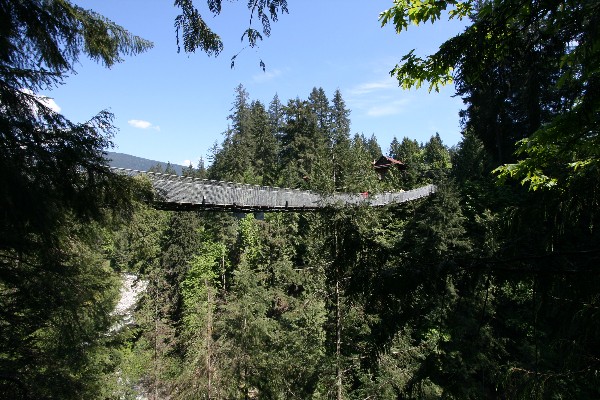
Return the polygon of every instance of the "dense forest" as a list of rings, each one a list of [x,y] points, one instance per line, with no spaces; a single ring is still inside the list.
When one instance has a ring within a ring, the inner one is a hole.
[[[450,17],[470,18],[471,26],[424,60],[410,52],[392,72],[406,88],[429,82],[431,89],[452,79],[465,105],[461,113],[463,134],[459,145],[447,149],[438,134],[421,144],[405,135],[382,148],[376,138],[350,132],[350,112],[339,90],[330,96],[317,86],[306,97],[281,101],[276,94],[268,105],[252,99],[242,84],[236,88],[224,138],[212,148],[210,162],[183,172],[193,177],[316,190],[324,193],[405,190],[434,182],[438,191],[428,198],[384,208],[342,207],[306,213],[267,213],[263,219],[224,212],[170,212],[153,209],[150,182],[112,174],[104,157],[114,131],[111,114],[104,110],[87,122],[75,123],[48,108],[36,92],[61,83],[83,54],[110,67],[124,55],[141,53],[153,45],[96,14],[65,1],[0,1],[0,347],[0,398],[14,399],[422,399],[600,398],[600,239],[598,230],[600,87],[600,1],[498,1],[424,2],[398,1],[379,18],[401,30],[411,23],[434,21],[451,5]],[[191,1],[176,1],[186,51],[219,49],[214,34],[199,22]],[[142,289],[132,315],[126,321],[116,310],[124,276],[132,277]],[[383,153],[406,163],[408,170],[391,170],[380,180],[371,163]],[[260,2],[264,26],[286,7],[286,1]]]

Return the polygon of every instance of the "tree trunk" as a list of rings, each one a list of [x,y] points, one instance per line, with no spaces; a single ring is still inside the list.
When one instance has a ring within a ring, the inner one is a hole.
[[[336,261],[338,258],[338,239],[337,228],[335,228],[334,237],[334,246],[335,244],[334,253],[336,266],[335,273],[335,287],[336,331],[336,387],[337,391],[336,398],[338,400],[342,400],[342,373],[343,375],[341,364],[341,345],[342,327],[340,303],[341,303],[340,296],[340,275],[339,266]]]
[[[342,400],[342,380],[341,357],[341,342],[342,326],[341,321],[340,300],[340,296],[339,277],[340,276],[336,276],[336,290],[335,288],[336,296],[336,361],[336,376],[337,400]]]
[[[211,399],[212,385],[211,352],[212,330],[212,301],[211,292],[209,284],[208,279],[205,278],[205,286],[207,293],[207,313],[206,336],[206,359],[207,381],[207,399],[210,400]]]

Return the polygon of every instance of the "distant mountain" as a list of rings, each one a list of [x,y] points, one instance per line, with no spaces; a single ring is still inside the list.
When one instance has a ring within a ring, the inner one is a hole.
[[[126,154],[113,152],[107,152],[107,158],[109,161],[109,166],[114,167],[147,171],[158,165],[162,168],[163,172],[167,167],[168,163],[159,161],[151,160]],[[188,167],[180,165],[170,164],[170,167],[179,175],[181,175],[183,170]]]

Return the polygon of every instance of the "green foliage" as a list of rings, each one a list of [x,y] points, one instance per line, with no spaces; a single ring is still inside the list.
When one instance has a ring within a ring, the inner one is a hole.
[[[436,170],[448,170],[451,166],[450,161],[450,157],[447,148],[443,144],[438,132],[424,145],[424,161],[429,165],[431,169]]]
[[[244,257],[246,258],[249,263],[254,263],[257,259],[261,252],[258,234],[258,227],[254,221],[254,217],[252,215],[248,214],[241,220],[239,230],[240,228],[240,248]]]
[[[141,273],[145,273],[155,268],[160,258],[161,251],[160,242],[160,238],[167,225],[168,220],[167,213],[152,209],[148,205],[141,203],[136,203],[131,217],[126,225],[119,229],[111,233],[107,233],[111,241],[110,246],[106,250],[115,270],[126,271],[137,274]]]
[[[210,398],[214,390],[215,380],[215,343],[212,336],[213,332],[214,315],[217,310],[217,287],[220,275],[225,268],[225,260],[226,250],[223,244],[209,241],[205,233],[200,231],[203,241],[190,263],[190,267],[181,283],[181,291],[183,300],[182,339],[185,350],[184,364],[181,373],[177,379],[179,398],[197,398],[204,393]]]
[[[463,132],[463,140],[459,143],[458,148],[452,159],[452,175],[462,183],[468,180],[475,181],[479,181],[485,179],[488,175],[491,168],[491,163],[481,140],[471,131]]]
[[[448,7],[452,9],[448,14],[449,18],[469,17],[472,23],[463,33],[445,42],[436,53],[423,60],[410,51],[392,71],[403,87],[419,86],[426,81],[430,82],[430,90],[455,80],[460,94],[466,95],[471,105],[465,113],[468,117],[467,124],[481,132],[480,137],[488,149],[495,148],[498,163],[510,163],[497,169],[501,182],[512,177],[533,190],[544,189],[563,189],[575,181],[597,175],[598,153],[597,132],[598,92],[597,88],[598,62],[598,2],[592,1],[563,3],[542,2],[534,4],[519,0],[481,2],[431,1],[397,1],[392,8],[382,13],[380,19],[383,24],[393,23],[399,33],[410,24],[437,20]],[[510,154],[517,148],[516,160],[511,160]]]
[[[225,255],[225,248],[221,243],[203,243],[199,252],[201,252],[192,259],[186,278],[181,283],[184,307],[189,310],[193,310],[196,305],[205,301],[207,294],[207,285],[215,283],[219,276],[222,269],[221,263]],[[194,326],[191,321],[187,321],[187,328],[194,332]]]
[[[64,73],[71,71],[78,60],[81,53],[109,67],[121,60],[121,55],[137,54],[146,50],[153,45],[149,42],[133,35],[104,17],[92,11],[86,10],[65,0],[50,2],[35,0],[16,2],[4,2],[2,9],[2,40],[0,44],[2,65],[2,81],[13,87],[25,88],[35,91],[52,83],[61,82]]]
[[[413,390],[421,384],[435,388],[434,396],[457,398],[561,398],[569,396],[587,398],[596,396],[596,378],[589,375],[595,351],[590,348],[588,328],[597,331],[598,322],[587,319],[588,327],[578,325],[578,315],[587,315],[584,304],[595,304],[598,292],[588,289],[596,274],[588,274],[590,264],[597,262],[596,216],[598,177],[598,115],[598,2],[533,2],[514,0],[481,2],[430,1],[394,1],[394,6],[379,16],[383,24],[394,24],[398,33],[412,24],[437,20],[446,14],[450,19],[467,17],[472,21],[464,32],[442,44],[436,53],[420,58],[413,49],[392,72],[402,87],[417,87],[428,81],[430,90],[453,80],[467,107],[461,113],[464,137],[452,159],[452,173],[460,187],[460,197],[441,191],[446,221],[437,220],[442,209],[408,224],[406,234],[398,244],[397,266],[389,271],[403,285],[385,298],[398,324],[413,327],[406,348],[435,339],[437,347],[420,346],[418,367],[410,370],[399,359],[397,371],[386,364],[384,377],[393,376],[401,385],[385,380],[389,395],[425,397],[425,393]],[[440,302],[427,300],[427,293],[435,293]],[[368,382],[375,385],[381,382],[376,374]],[[511,184],[518,180],[530,193]],[[491,185],[494,167],[498,185]],[[388,352],[379,357],[389,363]]]
[[[557,77],[551,88],[563,95],[561,107],[553,117],[537,129],[534,134],[520,141],[517,148],[518,162],[501,167],[497,171],[501,179],[512,178],[517,179],[532,190],[545,189],[555,189],[562,190],[582,180],[596,179],[598,168],[598,120],[597,115],[600,105],[598,94],[598,82],[599,36],[597,28],[599,4],[593,1],[556,7],[545,5],[550,16],[535,21],[541,33],[555,39],[562,45],[561,51],[544,60],[550,64]]]
[[[236,88],[236,97],[232,109],[233,113],[228,117],[233,124],[225,133],[225,137],[221,149],[215,150],[213,164],[209,170],[209,176],[214,179],[225,180],[253,184],[272,184],[276,181],[276,177],[279,148],[279,144],[269,116],[262,103],[255,101],[250,102],[248,92],[241,85]]]
[[[449,7],[453,7],[449,13],[449,18],[458,18],[460,19],[473,16],[477,9],[474,1],[455,1],[415,0],[395,0],[393,7],[381,13],[379,18],[383,26],[389,23],[393,23],[397,33],[407,29],[411,24],[418,25],[425,22],[429,22],[433,23],[441,18],[443,12]]]
[[[181,8],[181,14],[176,17],[175,22],[178,50],[180,52],[180,38],[183,43],[184,51],[189,53],[199,49],[209,55],[218,55],[223,49],[223,44],[219,36],[210,29],[203,19],[191,0],[176,0],[174,5]],[[211,7],[211,12],[218,13],[220,10],[220,1]]]
[[[406,137],[400,143],[395,137],[391,142],[389,152],[391,157],[403,162],[407,166],[405,170],[390,169],[386,174],[384,182],[389,185],[386,189],[391,191],[399,189],[413,189],[431,183],[437,183],[443,181],[448,174],[452,166],[450,152],[448,148],[444,145],[438,133],[435,134],[426,144],[420,145],[416,140],[412,140]]]
[[[2,242],[10,246],[27,246],[27,232],[45,232],[43,236],[49,236],[62,212],[72,210],[82,218],[98,217],[101,204],[112,204],[117,207],[122,199],[118,192],[126,190],[124,179],[112,176],[105,164],[102,151],[111,145],[110,139],[114,131],[111,114],[104,111],[84,123],[74,123],[51,110],[35,92],[62,83],[65,74],[72,71],[82,53],[109,66],[121,60],[121,55],[140,53],[151,47],[151,43],[133,35],[101,16],[64,1],[33,1],[7,2],[2,8],[2,40],[0,44],[0,94],[3,106],[0,123],[2,133],[0,165],[1,208],[13,210],[2,217]]]
[[[248,93],[241,86],[236,89],[236,97],[230,118],[232,125],[226,132],[222,145],[214,148],[214,163],[209,170],[209,176],[214,179],[222,179],[248,183],[312,189],[327,193],[335,191],[377,191],[379,186],[371,166],[373,160],[381,155],[381,150],[374,135],[368,139],[363,136],[351,140],[349,133],[350,126],[349,113],[340,92],[337,90],[331,103],[321,87],[312,89],[308,100],[292,99],[284,107],[276,95],[267,112],[259,101],[250,101]]]
[[[240,260],[234,269],[233,283],[227,294],[228,301],[221,311],[222,315],[216,326],[220,336],[219,342],[222,371],[224,377],[223,396],[230,398],[243,398],[253,393],[272,398],[306,398],[313,391],[317,381],[322,360],[322,346],[324,337],[322,332],[323,304],[317,293],[309,289],[304,272],[295,270],[290,262],[290,247],[281,240],[286,240],[283,222],[279,218],[272,221],[262,235],[258,229],[259,222],[248,216],[240,222]]]
[[[407,168],[405,171],[392,171],[392,178],[394,185],[403,189],[410,189],[418,187],[425,182],[425,171],[426,167],[424,163],[422,146],[415,140],[414,141],[405,136],[400,144],[394,136],[389,151],[391,157],[403,162]]]
[[[313,108],[308,102],[296,99],[289,101],[285,109],[285,116],[283,129],[282,142],[281,162],[283,167],[283,185],[290,187],[300,187],[309,189],[313,186],[310,182],[319,177],[319,163],[325,154],[326,146],[326,138],[319,129],[317,115],[313,112]],[[323,182],[317,179],[318,183]]]
[[[435,196],[384,210],[359,207],[314,214],[269,214],[261,222],[248,215],[238,220],[220,213],[195,216],[180,214],[171,218],[171,225],[163,234],[163,266],[147,275],[152,282],[139,322],[142,334],[134,347],[149,366],[139,383],[152,392],[175,398],[369,398],[432,398],[559,397],[565,393],[575,397],[596,398],[595,360],[597,356],[597,280],[591,272],[598,259],[594,246],[598,239],[592,196],[582,186],[572,186],[568,195],[539,191],[531,194],[517,187],[493,185],[494,149],[487,146],[474,125],[451,154],[436,135],[425,146],[407,138],[392,143],[390,154],[409,161],[414,175],[399,175],[400,185],[435,180],[439,186]],[[379,182],[370,167],[373,143],[360,134],[345,144],[345,135],[336,141],[331,114],[324,111],[325,100],[317,89],[308,101],[290,101],[279,119],[276,100],[266,116],[260,104],[252,102],[257,119],[246,118],[245,132],[261,132],[266,120],[279,149],[276,175],[292,180],[310,167],[315,180],[298,185],[344,185],[345,190],[380,190],[393,182],[387,177]],[[333,155],[341,161],[334,175],[318,158]],[[321,138],[323,146],[308,142],[307,137]],[[266,165],[258,177],[273,172]],[[243,155],[256,172],[251,156]],[[287,165],[280,164],[281,156],[289,157]],[[230,173],[244,173],[235,166]],[[246,136],[250,143],[256,134]]]
[[[357,134],[351,139],[349,147],[344,159],[339,162],[344,166],[342,186],[343,192],[367,192],[371,193],[379,191],[379,184],[376,173],[372,169],[373,158],[367,146],[366,139],[362,136]]]
[[[110,330],[114,322],[111,314],[116,302],[118,278],[103,258],[113,245],[107,232],[131,213],[133,199],[147,196],[148,191],[129,179],[113,175],[105,164],[103,152],[109,145],[114,130],[111,113],[103,111],[84,123],[72,122],[49,108],[36,93],[62,83],[66,73],[74,72],[76,63],[84,55],[109,67],[122,60],[122,56],[141,53],[151,47],[151,43],[133,35],[100,15],[64,1],[3,1],[0,6],[0,96],[2,104],[0,118],[0,207],[5,211],[0,218],[0,287],[2,347],[0,351],[1,391],[4,398],[101,398],[104,393],[102,385],[113,373],[118,365],[120,337]]]
[[[414,49],[402,57],[402,63],[395,66],[389,73],[397,78],[401,86],[406,89],[413,87],[420,88],[424,82],[429,82],[429,91],[433,90],[438,91],[440,87],[453,82],[452,74],[460,57],[459,51],[455,51],[455,39],[451,39],[442,45],[438,52],[424,59],[414,54]],[[407,29],[412,24],[416,25],[427,22],[433,23],[441,18],[443,14],[448,8],[452,8],[448,13],[449,19],[456,18],[460,19],[474,16],[476,9],[476,2],[471,0],[463,2],[458,1],[412,0],[394,0],[394,6],[380,14],[379,19],[382,25],[393,24],[398,34]]]
[[[110,356],[113,346],[118,346],[117,339],[107,335],[114,321],[110,314],[116,304],[119,280],[96,249],[102,242],[98,226],[83,227],[72,218],[66,218],[59,232],[54,232],[60,253],[48,258],[48,249],[43,247],[20,254],[13,251],[2,251],[2,279],[0,284],[2,313],[0,321],[1,326],[0,368],[9,379],[1,381],[0,394],[14,398],[56,398],[75,399],[83,397],[95,398],[100,395],[102,379],[116,366]],[[23,390],[13,391],[18,386]]]
[[[0,231],[0,395],[9,398],[134,398],[139,395],[177,399],[318,398],[598,398],[597,361],[600,357],[598,309],[597,122],[597,0],[562,4],[510,2],[398,1],[379,18],[403,31],[411,24],[449,18],[471,18],[472,25],[425,60],[411,52],[393,72],[406,87],[429,82],[431,89],[453,79],[465,101],[463,141],[450,153],[437,134],[422,145],[408,138],[392,141],[389,154],[410,166],[406,172],[392,171],[380,181],[370,165],[382,152],[374,136],[350,135],[349,112],[338,90],[330,102],[322,88],[313,88],[307,100],[293,99],[283,106],[276,95],[268,108],[251,98],[242,86],[237,87],[229,127],[209,169],[185,173],[251,183],[311,188],[326,191],[372,192],[417,186],[433,180],[439,187],[434,197],[383,209],[359,207],[309,214],[270,214],[261,222],[248,215],[239,220],[226,213],[163,213],[130,201],[147,195],[147,184],[111,176],[103,165],[101,151],[109,142],[111,116],[103,112],[88,124],[74,124],[46,109],[36,96],[19,88],[35,89],[58,82],[80,53],[39,47],[39,37],[27,43],[18,35],[28,14],[8,15],[4,39],[3,112],[2,204],[6,209]],[[32,12],[60,36],[71,22],[76,36],[63,38],[65,47],[90,42],[90,47],[78,50],[109,65],[121,55],[138,52],[148,45],[95,15],[62,2],[30,2]],[[186,51],[221,52],[222,46],[190,2],[175,2],[182,11],[176,26]],[[115,270],[135,272],[148,286],[137,307],[133,324],[117,329],[111,313],[117,297],[118,280]],[[258,11],[265,35],[285,2],[249,3],[252,14]],[[50,73],[25,71],[36,64],[22,52],[28,45]],[[263,35],[250,25],[244,37],[253,47]],[[22,67],[6,67],[12,47],[26,43],[13,54]],[[493,185],[492,169],[509,162],[498,170],[505,184]],[[508,178],[517,178],[534,191],[510,185]],[[221,1],[210,1],[209,11],[219,14]],[[99,42],[76,37],[96,31]],[[23,9],[13,2],[1,11]]]

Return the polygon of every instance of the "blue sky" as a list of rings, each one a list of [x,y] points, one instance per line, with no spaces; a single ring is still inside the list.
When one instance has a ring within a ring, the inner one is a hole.
[[[224,40],[225,50],[216,58],[200,53],[178,55],[173,24],[177,11],[169,0],[75,0],[78,5],[95,10],[134,33],[154,42],[154,48],[144,54],[126,58],[124,62],[107,69],[86,59],[76,66],[77,73],[66,79],[65,84],[45,94],[53,98],[63,114],[75,121],[84,122],[104,108],[113,112],[119,132],[113,139],[116,151],[152,159],[180,164],[205,158],[215,142],[220,142],[226,129],[236,86],[242,83],[252,99],[261,100],[267,107],[276,92],[282,102],[298,97],[305,100],[313,87],[322,87],[330,99],[338,88],[351,112],[351,133],[374,134],[385,153],[394,135],[400,139],[405,136],[424,142],[438,131],[447,146],[460,142],[459,111],[462,106],[461,99],[452,97],[455,89],[450,85],[437,94],[423,89],[402,90],[388,73],[405,53],[414,48],[419,55],[431,54],[446,39],[459,33],[464,27],[459,21],[446,21],[411,28],[398,36],[391,27],[381,28],[377,14],[392,5],[392,0],[288,0],[289,14],[284,14],[272,26],[272,34],[255,49],[245,48],[239,39],[249,20],[245,1],[224,1],[222,14],[213,18],[206,10],[205,18]],[[230,58],[240,51],[235,68],[230,70]],[[258,67],[260,58],[266,63],[266,73]],[[196,0],[200,9],[206,1]]]

